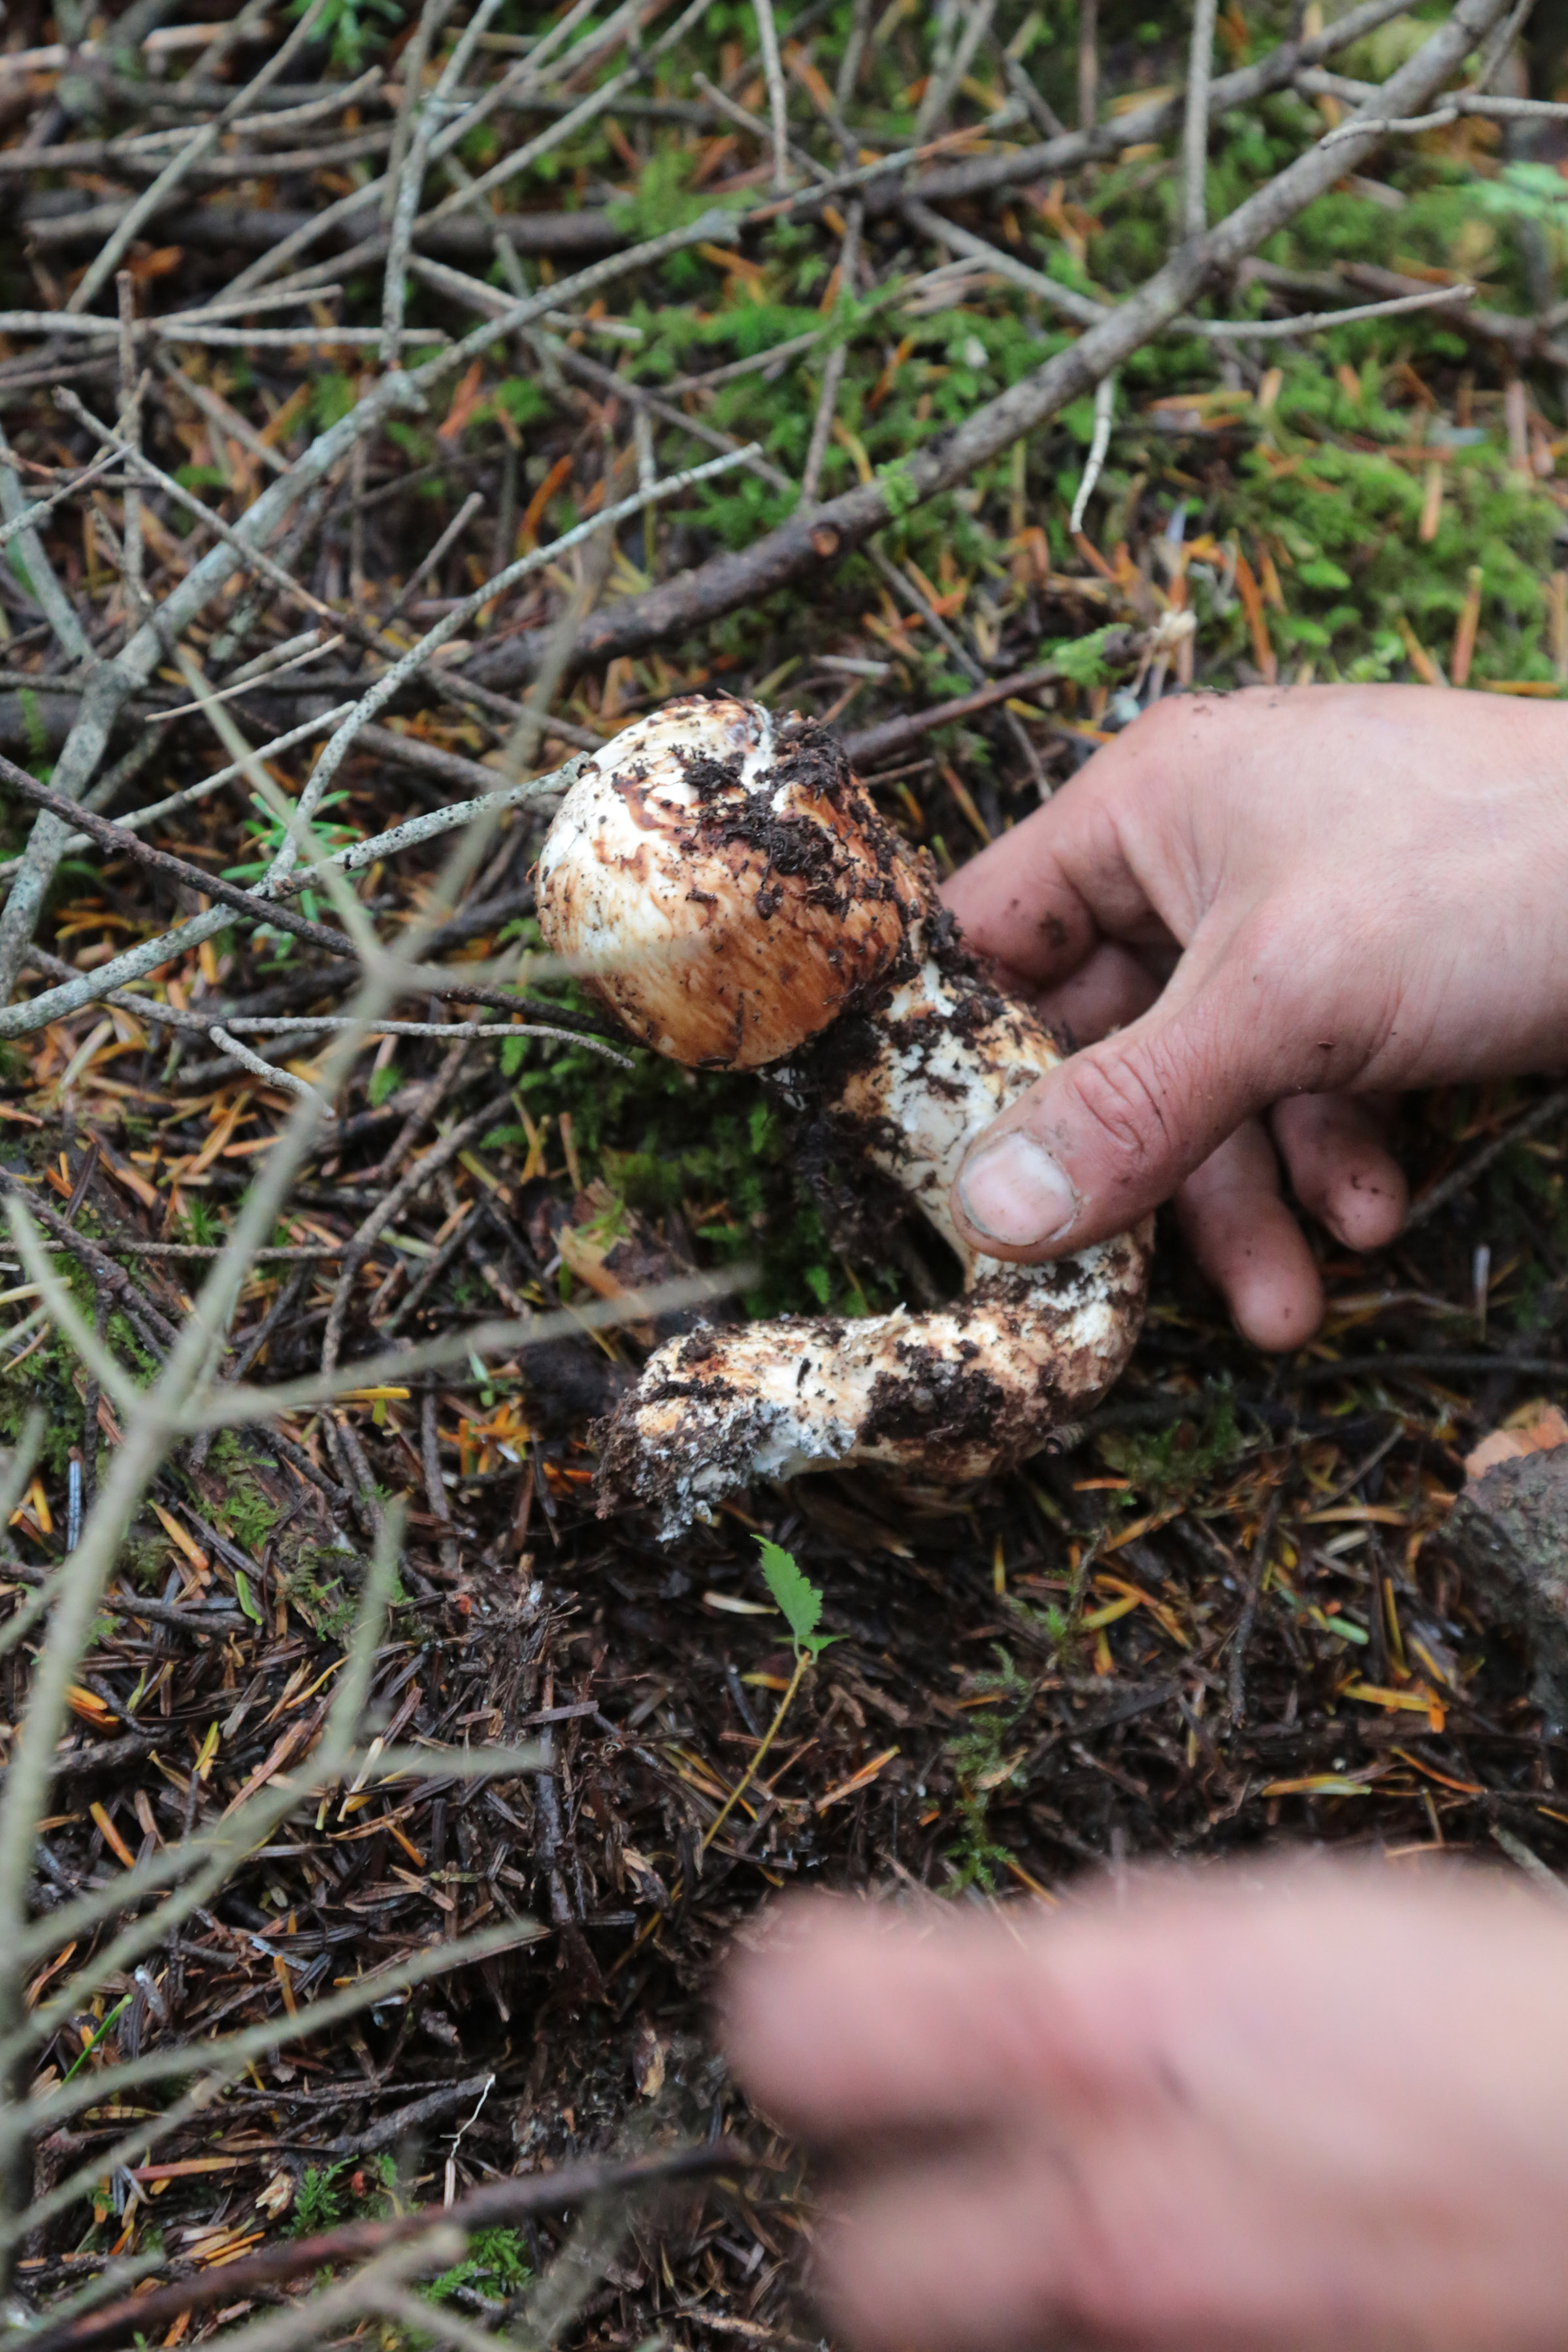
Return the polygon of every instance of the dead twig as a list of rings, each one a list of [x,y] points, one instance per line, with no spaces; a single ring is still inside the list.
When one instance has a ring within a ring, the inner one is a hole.
[[[959,723],[1010,698],[1022,698],[1058,682],[1062,673],[1058,666],[1047,664],[990,682],[973,693],[848,734],[842,739],[847,755],[858,765],[866,768],[908,748],[942,726]],[[1105,658],[1110,662],[1134,658],[1139,633],[1130,627],[1107,641]]]
[[[406,2246],[435,2231],[472,2231],[570,2209],[595,2198],[631,2196],[668,2182],[701,2179],[745,2161],[732,2145],[723,2141],[711,2146],[683,2148],[617,2163],[589,2163],[539,2176],[492,2182],[447,2206],[421,2209],[386,2221],[356,2222],[308,2238],[279,2242],[238,2262],[117,2301],[58,2328],[45,2327],[35,2334],[36,2352],[110,2352],[136,2335],[297,2280],[321,2269],[370,2261],[393,2247]]]
[[[1482,1146],[1412,1202],[1402,1229],[1407,1234],[1419,1228],[1465,1192],[1512,1146],[1541,1135],[1568,1114],[1568,1087],[1548,1093],[1500,1134]]]

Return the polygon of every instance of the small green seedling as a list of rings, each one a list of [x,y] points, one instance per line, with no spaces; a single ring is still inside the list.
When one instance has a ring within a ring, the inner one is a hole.
[[[807,1671],[832,1643],[843,1637],[817,1633],[824,1603],[823,1593],[802,1570],[791,1553],[764,1538],[758,1538],[762,1570],[770,1592],[789,1627],[795,1655],[795,1669],[770,1725],[747,1768],[703,1838],[702,1850],[706,1852],[760,1769]]]
[[[758,1538],[763,1574],[773,1599],[788,1623],[797,1662],[803,1654],[814,1663],[826,1647],[842,1637],[818,1634],[816,1630],[820,1621],[824,1600],[823,1592],[805,1575],[790,1552],[764,1538]]]

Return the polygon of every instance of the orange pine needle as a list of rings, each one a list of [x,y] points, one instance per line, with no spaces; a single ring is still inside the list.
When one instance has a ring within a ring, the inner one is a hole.
[[[1456,628],[1450,664],[1450,681],[1457,688],[1468,685],[1473,660],[1480,615],[1482,578],[1481,567],[1473,565],[1468,568],[1467,592]]]
[[[539,527],[551,502],[572,476],[574,462],[572,454],[568,453],[554,462],[534,492],[523,515],[518,536],[519,553],[530,551],[536,542]]]
[[[1447,682],[1435,660],[1421,644],[1406,616],[1399,614],[1396,625],[1413,668],[1424,683],[1436,687],[1446,686]]]
[[[1236,574],[1236,587],[1242,602],[1250,635],[1255,663],[1267,683],[1273,684],[1278,677],[1278,661],[1269,638],[1261,594],[1257,579],[1246,556],[1238,553]]]

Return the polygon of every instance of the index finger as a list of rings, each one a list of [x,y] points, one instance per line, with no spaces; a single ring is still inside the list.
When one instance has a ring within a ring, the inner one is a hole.
[[[1107,939],[1142,945],[1171,938],[1142,866],[1147,863],[1131,845],[1143,829],[1131,821],[1133,798],[1151,780],[1146,722],[1140,722],[1101,750],[1047,803],[982,851],[943,886],[942,897],[973,947],[1033,985],[1043,986],[1068,976]]]
[[[1086,2098],[1136,2081],[1147,2071],[1149,2039],[1162,2000],[1150,1998],[1149,1940],[1131,1927],[1131,1910],[1116,1914],[1090,1904],[1065,1920],[938,1915],[927,1918],[818,1896],[784,1905],[758,1946],[732,1961],[724,1992],[724,2038],[740,2077],[772,2115],[806,2138],[830,2143],[906,2126],[964,2129],[1048,2099]],[[1192,1906],[1187,1889],[1172,1882],[1143,1891],[1135,1905],[1157,1922],[1152,1943],[1167,1951]]]
[[[784,1904],[756,1947],[731,1961],[724,1989],[723,2040],[745,2088],[787,2128],[821,2144],[848,2144],[896,2131],[995,2128],[1010,2116],[1134,2109],[1168,2087],[1173,2067],[1215,2095],[1268,2104],[1282,2067],[1320,2068],[1363,2026],[1355,1985],[1332,1974],[1331,1956],[1347,1948],[1378,1955],[1412,2015],[1439,2020],[1474,1968],[1499,1969],[1498,1895],[1481,1877],[1394,1887],[1361,1870],[1290,1860],[1249,1874],[1218,1873],[1199,1882],[1157,1872],[1121,1898],[1102,1892],[1059,1914],[919,1916],[822,1895]],[[1519,1950],[1495,2002],[1498,2027],[1562,1959],[1556,1928],[1550,1956]]]

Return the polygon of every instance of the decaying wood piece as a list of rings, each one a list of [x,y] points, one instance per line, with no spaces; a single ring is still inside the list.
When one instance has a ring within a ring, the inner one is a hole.
[[[607,1427],[599,1478],[605,1507],[638,1501],[658,1507],[668,1536],[751,1480],[864,1462],[958,1482],[1021,1460],[1102,1395],[1124,1367],[1141,1324],[1151,1247],[1146,1227],[1047,1267],[1017,1268],[969,1252],[949,1218],[948,1192],[969,1143],[1003,1107],[1061,1058],[1046,1030],[984,975],[936,898],[934,869],[883,822],[827,732],[795,717],[775,720],[757,705],[689,696],[626,730],[586,767],[563,803],[541,856],[537,904],[545,938],[557,951],[594,960],[593,985],[637,1037],[674,1060],[707,1067],[761,1068],[800,1114],[823,1125],[840,1157],[865,1161],[904,1191],[960,1261],[966,1289],[952,1304],[919,1315],[789,1318],[722,1332],[706,1327],[658,1350]]]
[[[1505,1622],[1517,1627],[1530,1645],[1536,1679],[1536,1698],[1558,1727],[1568,1721],[1568,1444],[1556,1444],[1496,1463],[1468,1482],[1445,1525],[1444,1542]]]

